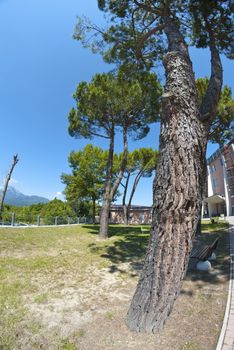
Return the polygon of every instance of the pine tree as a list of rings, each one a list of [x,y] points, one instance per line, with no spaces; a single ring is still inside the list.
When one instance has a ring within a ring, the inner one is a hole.
[[[119,1],[98,0],[99,8],[111,16],[112,24],[107,30],[101,32],[101,42],[97,40],[94,49],[99,49],[106,61],[130,65],[137,60],[139,69],[151,69],[158,60],[162,60],[165,70],[165,84],[162,101],[160,144],[156,179],[154,183],[153,218],[150,240],[145,259],[143,270],[127,315],[127,323],[131,330],[143,332],[156,332],[161,329],[172,309],[174,302],[180,291],[186,271],[194,237],[200,218],[202,200],[205,192],[204,180],[206,176],[205,170],[206,148],[212,125],[217,115],[217,109],[221,93],[223,76],[220,54],[233,58],[233,31],[232,2],[228,0],[187,0],[183,1],[177,0],[144,1],[138,0]],[[211,56],[211,73],[205,93],[201,101],[199,99],[191,60],[188,49],[188,43],[199,48],[208,48]],[[84,23],[80,22],[74,36],[86,45]],[[85,30],[96,30],[90,24]]]

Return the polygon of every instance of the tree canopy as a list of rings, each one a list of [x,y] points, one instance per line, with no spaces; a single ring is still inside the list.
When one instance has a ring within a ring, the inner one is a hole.
[[[221,145],[228,141],[233,137],[233,133],[231,129],[231,124],[234,119],[234,101],[232,97],[232,92],[231,88],[225,85],[222,90],[218,104],[215,118],[213,119],[209,134],[209,140],[214,143],[217,143]],[[206,78],[198,78],[196,81],[197,90],[198,94],[198,98],[199,104],[201,104],[207,90],[209,84],[209,80],[206,76]]]
[[[81,41],[85,47],[89,46],[94,52],[98,51],[102,53],[104,60],[110,63],[125,64],[135,64],[136,58],[138,63],[139,67],[144,67],[148,69],[154,66],[156,61],[161,60],[166,51],[167,41],[164,34],[165,24],[165,18],[169,15],[175,19],[188,45],[200,48],[209,48],[211,28],[219,52],[230,58],[234,58],[233,34],[234,34],[232,13],[233,7],[230,0],[211,0],[207,1],[199,0],[192,0],[150,1],[131,0],[125,1],[98,0],[98,5],[100,10],[104,11],[107,16],[109,15],[110,25],[106,28],[100,28],[86,19],[79,18],[74,35],[74,38]],[[96,38],[90,42],[89,37],[90,32]]]
[[[122,70],[117,73],[110,73],[96,74],[90,83],[84,82],[80,82],[73,96],[76,102],[76,109],[72,108],[69,115],[69,135],[77,137],[91,138],[95,136],[106,138],[110,138],[114,127],[126,128],[129,133],[140,139],[146,135],[149,129],[148,124],[157,120],[159,113],[159,107],[158,98],[161,93],[161,88],[159,83],[154,74],[143,72],[137,76],[129,77]]]
[[[77,208],[81,200],[93,202],[93,221],[95,221],[95,203],[101,200],[103,195],[106,172],[106,164],[108,155],[108,151],[104,151],[99,147],[92,146],[90,143],[84,149],[77,152],[72,151],[69,156],[68,160],[70,166],[72,170],[72,174],[62,174],[61,178],[63,183],[66,185],[64,192],[67,200],[73,208]]]
[[[96,74],[90,83],[85,82],[81,82],[78,86],[74,97],[76,101],[76,109],[72,108],[69,115],[69,132],[71,136],[78,137],[91,138],[97,136],[109,139],[109,146],[106,167],[106,178],[100,222],[100,236],[107,237],[109,211],[110,205],[117,191],[126,167],[128,154],[128,137],[135,139],[141,139],[146,136],[149,130],[149,124],[155,122],[159,116],[159,97],[161,94],[161,87],[154,73],[143,71],[137,72],[135,71],[131,72],[126,66],[122,66],[118,71],[100,74]],[[123,151],[117,177],[113,184],[113,163],[115,136],[117,131],[122,132],[123,142]]]

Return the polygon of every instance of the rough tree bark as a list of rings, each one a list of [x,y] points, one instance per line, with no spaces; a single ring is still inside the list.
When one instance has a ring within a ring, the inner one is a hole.
[[[119,173],[112,187],[113,171],[113,164],[114,142],[114,132],[113,134],[113,138],[110,139],[110,143],[108,161],[108,168],[106,186],[105,184],[104,198],[102,206],[100,221],[100,225],[99,236],[105,239],[108,237],[108,228],[109,216],[110,206],[113,199],[117,191],[123,177],[124,172],[126,167],[128,150],[127,133],[127,129],[123,128],[123,140],[124,150]]]
[[[14,169],[14,168],[18,162],[19,161],[18,156],[17,154],[13,156],[13,161],[11,165],[10,169],[5,179],[4,187],[3,188],[2,195],[0,201],[0,220],[2,220],[2,216],[3,206],[7,190],[9,182],[11,178],[12,173]]]
[[[204,108],[202,115],[199,109],[194,75],[186,44],[176,24],[168,15],[164,20],[165,26],[164,31],[168,40],[168,51],[163,60],[166,76],[166,83],[162,101],[162,114],[159,156],[154,191],[154,198],[153,215],[150,239],[142,273],[128,312],[126,322],[130,329],[141,332],[156,332],[160,330],[172,309],[174,302],[180,291],[183,277],[185,275],[192,246],[192,241],[196,231],[199,220],[202,202],[204,161],[205,157],[209,123],[204,115],[211,111],[211,107]],[[219,82],[216,81],[216,95],[222,84],[219,76]],[[209,99],[205,98],[204,105],[208,106]]]

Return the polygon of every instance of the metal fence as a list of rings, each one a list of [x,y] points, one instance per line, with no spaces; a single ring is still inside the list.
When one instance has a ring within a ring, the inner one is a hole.
[[[27,226],[55,226],[62,225],[83,224],[88,224],[93,223],[91,218],[85,217],[63,217],[59,216],[51,217],[41,217],[40,215],[26,219],[25,217],[21,217],[14,214],[16,213],[11,213],[11,215],[9,215],[1,221],[0,222],[0,226],[22,226],[20,227]]]

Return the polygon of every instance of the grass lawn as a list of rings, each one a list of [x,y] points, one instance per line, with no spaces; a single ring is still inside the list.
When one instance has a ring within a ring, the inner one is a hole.
[[[205,220],[207,221],[202,221],[202,231],[205,232],[212,232],[217,231],[224,230],[228,228],[228,222],[224,220],[225,221],[220,221],[215,223],[211,223],[210,220]]]
[[[123,323],[141,268],[148,241],[148,232],[142,232],[140,227],[110,226],[110,238],[106,241],[98,240],[98,227],[93,225],[41,228],[0,228],[0,350],[31,350],[35,349],[50,350],[70,350],[83,349],[91,350],[128,349],[165,350],[169,349],[188,350],[209,350],[214,349],[221,328],[228,287],[228,236],[226,223],[214,224],[205,223],[201,226],[205,231],[199,239],[209,242],[219,233],[221,238],[218,248],[218,260],[212,264],[213,268],[210,273],[199,273],[193,270],[189,271],[183,285],[181,293],[163,331],[155,335],[132,334]]]

